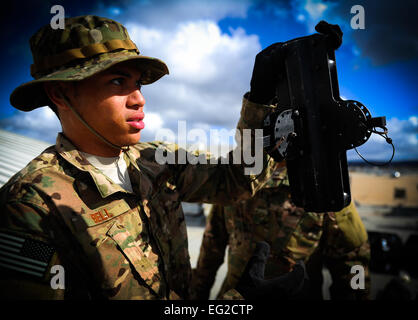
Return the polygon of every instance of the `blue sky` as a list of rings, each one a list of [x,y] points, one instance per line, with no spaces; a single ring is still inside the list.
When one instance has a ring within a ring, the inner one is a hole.
[[[238,119],[242,94],[249,89],[249,84],[255,53],[275,42],[283,41],[313,33],[315,24],[322,19],[339,24],[344,33],[343,44],[336,53],[341,97],[360,101],[369,108],[373,116],[386,116],[391,136],[397,148],[396,160],[418,160],[418,96],[416,88],[418,73],[418,32],[417,22],[411,19],[409,13],[418,11],[416,1],[403,1],[401,6],[394,5],[392,1],[327,1],[305,0],[281,1],[191,1],[137,1],[133,0],[111,1],[26,1],[6,5],[4,11],[7,15],[2,30],[11,30],[4,37],[8,45],[6,50],[1,51],[0,106],[0,128],[27,135],[53,143],[59,127],[58,122],[45,110],[32,113],[18,112],[9,105],[9,95],[16,86],[31,79],[29,68],[32,61],[28,42],[30,35],[51,19],[50,9],[53,4],[63,4],[67,16],[95,14],[115,19],[124,24],[144,55],[153,55],[167,62],[171,72],[169,76],[143,90],[147,101],[144,140],[153,140],[157,128],[166,127],[176,130],[177,120],[186,120],[190,128],[234,128]],[[382,160],[390,158],[391,147],[375,136],[359,149],[370,159]],[[363,5],[365,12],[365,30],[353,30],[350,26],[350,8],[355,4]],[[348,154],[350,160],[359,159],[352,150]]]

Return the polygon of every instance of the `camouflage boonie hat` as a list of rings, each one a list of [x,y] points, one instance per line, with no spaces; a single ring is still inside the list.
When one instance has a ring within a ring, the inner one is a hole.
[[[106,18],[88,15],[65,19],[65,28],[53,30],[49,24],[43,27],[31,37],[30,44],[34,62],[31,67],[31,74],[35,80],[22,84],[13,91],[10,97],[11,105],[22,111],[29,111],[42,106],[48,105],[50,102],[43,88],[43,83],[51,81],[81,81],[116,64],[130,60],[142,72],[141,79],[141,84],[149,84],[156,81],[169,72],[165,63],[158,59],[141,55],[137,47],[131,40],[125,27],[116,21]]]

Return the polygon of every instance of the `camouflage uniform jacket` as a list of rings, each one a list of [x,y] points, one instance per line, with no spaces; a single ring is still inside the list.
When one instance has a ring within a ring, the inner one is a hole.
[[[207,299],[218,269],[223,262],[225,250],[228,245],[227,273],[219,295],[236,286],[255,247],[257,241],[267,241],[271,247],[270,255],[265,268],[265,279],[276,277],[290,271],[297,260],[304,260],[313,286],[317,280],[309,273],[316,268],[321,276],[322,267],[318,265],[319,260],[325,263],[330,270],[333,280],[331,291],[333,298],[367,298],[368,290],[359,290],[354,297],[350,284],[352,265],[359,264],[365,267],[366,281],[369,286],[368,267],[370,251],[365,229],[353,203],[339,212],[321,213],[306,212],[302,209],[294,206],[290,199],[290,191],[285,167],[279,164],[277,169],[264,187],[253,198],[241,201],[233,206],[225,206],[215,205],[210,212],[203,238],[197,265],[193,272],[194,298]],[[319,283],[319,291],[322,283]],[[321,295],[321,291],[315,293]]]
[[[0,267],[9,267],[2,270],[0,278],[1,295],[7,297],[51,298],[162,299],[188,298],[191,274],[186,229],[181,201],[197,201],[227,204],[254,194],[268,170],[258,177],[243,175],[243,165],[207,164],[170,164],[160,165],[155,160],[155,153],[158,146],[163,146],[169,152],[179,152],[177,146],[160,143],[140,143],[130,147],[124,155],[134,193],[130,193],[114,183],[88,162],[63,135],[59,133],[56,145],[48,148],[11,179],[0,191]],[[258,128],[271,107],[252,103],[244,99],[238,128]],[[51,289],[52,265],[63,265],[65,272],[65,289]],[[23,243],[22,253],[16,248]],[[264,156],[264,166],[268,159]]]

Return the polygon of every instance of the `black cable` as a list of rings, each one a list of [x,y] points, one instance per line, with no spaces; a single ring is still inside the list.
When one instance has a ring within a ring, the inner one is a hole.
[[[363,159],[366,163],[377,166],[383,166],[388,164],[393,160],[395,153],[395,147],[393,144],[393,143],[392,139],[387,136],[388,129],[386,127],[382,127],[383,131],[377,131],[375,127],[373,130],[370,131],[372,132],[379,135],[385,139],[387,143],[391,145],[392,147],[392,155],[389,161],[382,163],[377,163],[366,160],[358,151],[356,147],[354,147],[354,149],[361,159]]]

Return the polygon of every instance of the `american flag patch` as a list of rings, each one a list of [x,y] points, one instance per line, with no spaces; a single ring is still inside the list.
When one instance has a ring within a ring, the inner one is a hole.
[[[20,272],[41,278],[45,277],[44,276],[50,261],[55,251],[55,248],[41,241],[27,238],[23,238],[18,236],[0,232],[0,267]]]

